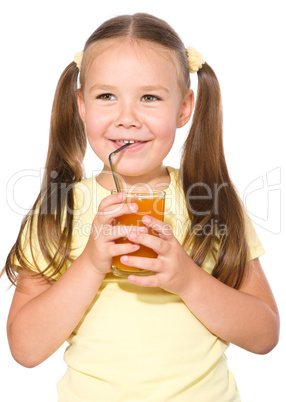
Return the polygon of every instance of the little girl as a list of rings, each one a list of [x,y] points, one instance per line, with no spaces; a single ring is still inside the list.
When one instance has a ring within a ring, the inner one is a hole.
[[[258,354],[267,353],[277,344],[279,329],[279,318],[275,301],[258,259],[263,253],[263,248],[243,207],[228,174],[222,145],[222,111],[219,85],[213,70],[193,48],[186,49],[178,36],[166,22],[147,14],[120,16],[107,21],[96,30],[87,41],[83,51],[64,71],[58,84],[52,111],[49,148],[41,191],[33,207],[23,223],[18,238],[7,259],[6,271],[11,281],[17,285],[8,318],[8,336],[12,354],[19,363],[27,367],[34,367],[49,357],[67,340],[69,345],[65,353],[67,372],[58,384],[59,402],[103,401],[204,402],[240,401],[240,396],[233,375],[228,369],[224,353],[230,342]],[[136,203],[130,211],[124,192],[110,194],[115,187],[108,160],[109,154],[123,145],[124,141],[139,141],[117,154],[116,169],[125,189],[140,183],[166,192],[166,201],[164,222],[145,216],[143,220],[146,230],[131,229],[128,235],[130,243],[119,244],[115,241],[123,235],[114,218],[121,215],[136,212]],[[163,161],[173,145],[176,129],[184,126],[190,120],[194,106],[194,96],[190,86],[190,73],[198,74],[198,90],[191,128],[184,146],[180,170],[164,166]],[[103,168],[99,176],[84,179],[83,163],[86,147],[86,136],[95,154],[103,161]],[[111,274],[112,258],[119,255],[124,265],[153,271],[155,275],[120,278]],[[143,245],[149,247],[159,254],[157,258],[135,257],[132,253]],[[146,228],[154,228],[157,236],[148,234]]]

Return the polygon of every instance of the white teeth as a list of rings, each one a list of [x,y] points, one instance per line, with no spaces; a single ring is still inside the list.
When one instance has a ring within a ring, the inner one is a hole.
[[[136,141],[136,143],[141,141],[129,140],[116,140],[116,142],[132,143],[135,143]]]

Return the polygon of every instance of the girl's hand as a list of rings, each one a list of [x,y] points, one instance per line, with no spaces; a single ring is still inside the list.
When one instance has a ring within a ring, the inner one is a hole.
[[[159,237],[153,236],[146,233],[137,233],[133,231],[128,235],[129,240],[151,248],[158,254],[157,258],[148,258],[132,256],[121,256],[121,262],[129,266],[155,271],[155,275],[143,276],[130,275],[127,280],[136,285],[150,287],[159,287],[169,292],[179,295],[184,293],[184,289],[191,279],[191,267],[194,262],[188,255],[175,237],[170,226],[150,216],[144,216],[142,220],[145,225],[158,232]]]
[[[93,220],[91,232],[88,242],[82,254],[87,262],[89,262],[95,271],[103,275],[111,271],[112,259],[115,256],[134,252],[141,247],[137,244],[132,243],[118,244],[114,243],[116,239],[127,236],[130,231],[130,227],[121,225],[114,225],[114,219],[119,216],[136,212],[138,208],[137,204],[124,203],[126,197],[125,193],[115,193],[103,199],[99,205],[97,214]]]

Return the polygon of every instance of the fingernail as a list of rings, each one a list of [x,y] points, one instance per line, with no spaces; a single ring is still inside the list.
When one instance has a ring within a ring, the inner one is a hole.
[[[145,215],[142,219],[143,222],[147,224],[151,222],[151,221],[150,217],[146,216]]]
[[[147,233],[148,229],[146,227],[140,226],[138,229],[138,231],[143,233]]]
[[[129,236],[130,239],[135,239],[137,237],[136,234],[137,233],[131,232]]]
[[[136,204],[130,204],[130,210],[134,212],[137,212],[138,210],[138,205]]]

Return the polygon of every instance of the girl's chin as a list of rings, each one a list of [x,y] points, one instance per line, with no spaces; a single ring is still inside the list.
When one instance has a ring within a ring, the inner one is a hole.
[[[127,182],[129,177],[131,179],[137,178],[140,180],[146,178],[147,180],[154,179],[154,176],[158,176],[162,175],[163,170],[165,172],[162,162],[150,159],[151,158],[139,158],[136,160],[125,160],[117,158],[117,154],[113,161],[115,171],[118,176],[122,176],[122,178],[125,178]],[[111,170],[110,165],[105,163],[105,171],[109,171],[111,175]]]
[[[131,184],[142,182],[149,181],[150,177],[149,169],[138,169],[138,165],[137,167],[133,167],[121,169],[119,169],[121,168],[116,166],[115,169],[116,169],[116,173],[120,181],[122,181],[124,188],[124,182]]]
[[[120,163],[115,162],[114,166],[117,173],[125,176],[132,177],[140,176],[140,175],[148,173],[150,170],[150,163],[146,162],[146,165],[140,158],[140,162],[136,161]]]

